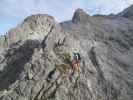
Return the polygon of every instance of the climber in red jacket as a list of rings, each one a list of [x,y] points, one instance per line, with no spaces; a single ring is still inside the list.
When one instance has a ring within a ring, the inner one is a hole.
[[[74,54],[74,58],[72,62],[73,72],[73,74],[76,69],[79,73],[80,71],[80,66],[81,58],[79,53],[77,52],[75,53]]]

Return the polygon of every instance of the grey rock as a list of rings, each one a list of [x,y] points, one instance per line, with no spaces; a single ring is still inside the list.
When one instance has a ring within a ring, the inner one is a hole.
[[[77,9],[72,20],[60,23],[57,23],[51,16],[47,15],[33,15],[25,19],[23,23],[12,30],[7,34],[17,34],[13,37],[8,37],[10,44],[0,52],[0,100],[132,100],[133,96],[133,61],[132,63],[133,55],[133,33],[133,23],[130,19],[122,17],[116,15],[110,16],[90,16],[82,10]],[[73,58],[73,52],[78,51],[81,55],[80,74],[76,70],[73,74],[72,66],[70,62],[64,61],[64,53],[69,53],[71,57],[70,60],[74,59]],[[30,32],[36,33],[30,36]]]
[[[77,23],[79,22],[82,23],[80,22],[84,23],[88,22],[89,18],[89,15],[81,9],[79,7],[75,12],[73,17],[72,20],[73,23]]]

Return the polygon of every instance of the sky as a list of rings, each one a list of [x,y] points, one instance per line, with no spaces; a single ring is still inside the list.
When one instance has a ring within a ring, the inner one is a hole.
[[[116,14],[116,13],[120,12],[124,9],[128,7],[132,4],[133,4],[133,0],[0,0],[0,34],[4,34],[5,33],[10,29],[14,27],[18,24],[22,22],[26,17],[31,15],[32,14],[36,14],[40,13],[45,14],[49,14],[53,16],[59,22],[67,20],[70,20],[72,17],[74,12],[77,8],[81,8],[85,10],[88,14],[92,15],[97,14],[107,14],[105,15],[112,13]]]

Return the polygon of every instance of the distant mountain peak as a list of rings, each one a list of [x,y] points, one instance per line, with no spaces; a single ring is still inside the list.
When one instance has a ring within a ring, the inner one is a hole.
[[[81,22],[86,22],[88,19],[89,15],[82,9],[78,8],[78,10],[77,8],[73,16],[72,21],[72,22],[76,23]]]
[[[133,20],[133,5],[131,5],[131,6],[119,13],[118,16],[127,18]]]

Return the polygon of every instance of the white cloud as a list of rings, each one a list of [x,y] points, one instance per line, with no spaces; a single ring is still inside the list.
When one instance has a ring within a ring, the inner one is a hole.
[[[5,20],[6,23],[8,20],[9,24],[11,20],[9,19],[19,19],[23,20],[26,17],[32,14],[41,13],[45,13],[49,14],[53,16],[59,21],[67,20],[71,19],[72,16],[75,9],[80,8],[84,9],[86,11],[90,14],[92,14],[90,15],[98,13],[102,14],[117,13],[121,11],[125,8],[132,4],[133,4],[133,0],[0,0],[0,23],[2,20],[2,23],[0,25],[0,31],[2,30],[1,28]]]
[[[91,14],[97,14],[95,13],[106,14],[115,13],[115,14],[121,11],[130,5],[133,4],[133,0],[88,0],[88,10],[89,10]]]
[[[122,10],[126,7],[133,3],[133,0],[2,0],[0,4],[0,16],[20,17],[25,17],[31,14],[40,13],[48,13],[57,17],[57,19],[61,20],[68,19],[66,18],[72,16],[72,14],[76,8],[82,8],[86,10],[87,11],[92,14],[99,13],[106,14],[113,13],[117,13]]]

